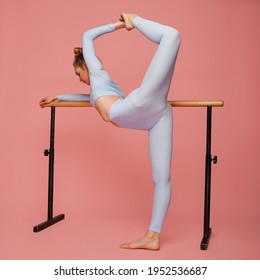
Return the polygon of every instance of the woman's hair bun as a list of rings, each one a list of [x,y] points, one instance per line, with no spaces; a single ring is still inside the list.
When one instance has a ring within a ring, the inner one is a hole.
[[[74,50],[74,54],[77,55],[82,54],[82,48],[78,47],[75,47]]]

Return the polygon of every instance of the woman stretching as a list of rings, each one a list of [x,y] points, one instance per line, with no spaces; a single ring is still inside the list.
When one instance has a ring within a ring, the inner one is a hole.
[[[180,43],[180,39],[179,32],[175,29],[143,18],[134,14],[130,14],[122,13],[120,21],[86,31],[83,36],[83,43],[82,48],[74,48],[75,57],[73,64],[76,74],[82,82],[90,86],[90,94],[72,94],[44,97],[40,102],[40,106],[44,107],[49,103],[56,100],[61,101],[90,101],[93,107],[97,109],[104,121],[109,121],[118,127],[143,130],[147,130],[149,134],[149,148],[152,171],[152,176],[154,184],[154,192],[153,207],[150,225],[145,235],[136,241],[120,245],[121,248],[132,249],[160,250],[160,234],[170,201],[171,193],[170,170],[172,151],[172,110],[170,105],[166,102]],[[140,87],[136,89],[126,97],[118,85],[114,82],[103,68],[102,63],[95,54],[94,45],[95,38],[107,33],[111,32],[124,27],[128,30],[135,28],[151,41],[159,45],[157,50],[145,75]]]

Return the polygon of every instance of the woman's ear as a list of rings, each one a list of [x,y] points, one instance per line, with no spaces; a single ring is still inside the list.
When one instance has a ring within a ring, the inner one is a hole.
[[[84,70],[85,70],[89,71],[88,70],[86,63],[85,62],[82,66],[83,71]]]

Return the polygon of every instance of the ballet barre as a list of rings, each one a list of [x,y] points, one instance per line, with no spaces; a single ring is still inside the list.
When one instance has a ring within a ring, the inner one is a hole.
[[[205,175],[205,182],[204,205],[204,214],[203,237],[200,244],[200,250],[207,250],[212,230],[210,226],[210,211],[211,189],[211,171],[212,161],[215,165],[217,162],[217,157],[215,154],[212,158],[211,151],[211,141],[212,111],[212,107],[224,107],[224,101],[220,100],[176,100],[172,101],[168,101],[172,107],[207,107],[207,120],[206,143]],[[54,144],[55,122],[55,107],[91,107],[90,102],[86,102],[63,101],[55,101],[45,106],[46,107],[51,107],[50,141],[50,148],[44,150],[44,156],[49,156],[49,163],[48,186],[48,203],[47,220],[44,222],[33,227],[33,232],[38,232],[47,228],[52,225],[57,223],[65,218],[65,214],[60,214],[54,217],[53,214],[53,191],[54,187],[53,183],[54,175]]]

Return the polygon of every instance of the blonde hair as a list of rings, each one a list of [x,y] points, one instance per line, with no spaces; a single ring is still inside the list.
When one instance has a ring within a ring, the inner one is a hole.
[[[75,47],[74,50],[74,55],[73,66],[76,67],[80,67],[82,68],[85,63],[82,51],[82,48],[78,47]]]

